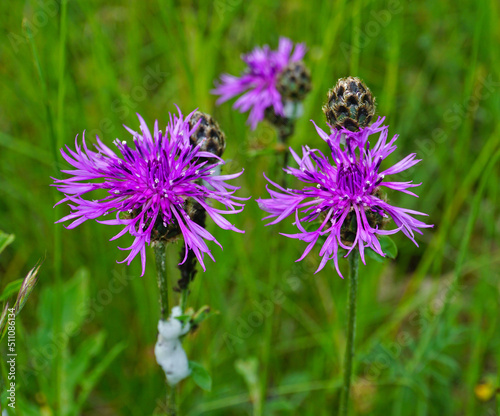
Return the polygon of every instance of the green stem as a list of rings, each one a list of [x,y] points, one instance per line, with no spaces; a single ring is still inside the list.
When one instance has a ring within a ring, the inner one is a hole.
[[[168,282],[166,270],[166,245],[162,242],[156,242],[154,245],[155,258],[156,262],[157,278],[159,293],[160,315],[162,320],[168,319],[169,313],[168,286]]]
[[[166,269],[166,247],[164,242],[157,242],[152,246],[154,247],[159,293],[160,315],[162,320],[168,319],[169,315],[168,284],[168,281]],[[169,386],[167,382],[166,405],[166,416],[175,416],[177,415],[175,387]]]
[[[358,280],[358,274],[359,256],[357,250],[354,250],[349,257],[349,287],[348,310],[348,319],[347,340],[343,370],[344,370],[344,378],[341,394],[339,416],[348,416],[349,395],[351,382],[352,366],[354,354],[354,343],[356,320],[356,303]]]
[[[64,111],[65,107],[64,102],[66,84],[65,83],[66,37],[67,39],[67,6],[68,0],[62,0],[61,5],[59,40],[58,68],[57,115],[57,133],[56,137],[57,145],[57,149],[62,149],[64,141]],[[61,227],[56,227],[54,238],[54,271],[57,303],[55,303],[56,313],[54,320],[54,334],[56,338],[63,332],[63,300],[62,265],[62,242]],[[67,346],[65,341],[60,347],[55,358],[56,368],[56,379],[57,415],[64,415],[68,404],[68,395],[65,368],[65,364],[66,350]],[[58,206],[54,213],[60,219],[60,207]],[[60,160],[58,155],[56,162],[56,166],[59,170],[59,164]]]
[[[183,314],[185,313],[187,306],[187,300],[189,293],[189,289],[187,288],[181,290],[181,301],[180,306],[181,304],[181,310]]]
[[[176,403],[176,387],[174,386],[168,386],[167,384],[166,406],[166,415],[169,416],[176,416],[178,415]]]

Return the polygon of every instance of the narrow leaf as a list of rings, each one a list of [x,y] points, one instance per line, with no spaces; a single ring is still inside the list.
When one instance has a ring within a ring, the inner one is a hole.
[[[5,248],[14,241],[15,237],[13,234],[7,234],[2,231],[0,231],[0,253],[2,253]]]

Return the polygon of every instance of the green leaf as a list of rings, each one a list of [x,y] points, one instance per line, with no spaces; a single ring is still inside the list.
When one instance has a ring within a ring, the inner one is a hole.
[[[18,293],[20,289],[23,282],[23,278],[12,281],[8,284],[7,284],[2,293],[0,296],[0,302],[5,300],[15,293],[16,294]]]
[[[188,322],[191,318],[193,316],[185,314],[183,315],[177,316],[174,318],[178,320],[182,323]]]
[[[367,257],[372,259],[380,263],[381,263],[386,259],[375,252],[375,251],[369,248],[365,250],[365,253]]]
[[[191,371],[191,375],[195,383],[202,389],[207,391],[211,391],[212,385],[212,379],[209,373],[202,365],[198,363],[193,361],[189,361],[189,367]]]
[[[388,257],[392,259],[394,259],[397,257],[398,251],[397,247],[394,241],[389,236],[385,235],[382,235],[378,238],[381,245],[382,250],[386,255]]]
[[[206,305],[202,307],[193,315],[192,325],[198,325],[202,322],[210,317],[219,313],[220,312],[214,311],[212,311],[209,306]]]
[[[0,253],[10,244],[14,241],[15,237],[15,235],[13,234],[7,234],[2,231],[0,231]]]
[[[386,255],[386,257],[383,257],[368,247],[365,251],[366,256],[380,263],[381,263],[387,258],[396,259],[398,251],[395,242],[388,236],[382,235],[378,237],[382,250]]]

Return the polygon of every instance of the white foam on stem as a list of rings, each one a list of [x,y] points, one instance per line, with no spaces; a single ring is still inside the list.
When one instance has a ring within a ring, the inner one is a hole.
[[[170,386],[174,386],[182,380],[190,375],[189,362],[181,343],[180,337],[184,335],[190,330],[190,323],[183,323],[176,318],[182,315],[181,307],[177,306],[172,309],[170,317],[166,320],[160,320],[158,323],[158,338],[154,350],[157,362],[161,366],[165,373],[167,381]]]

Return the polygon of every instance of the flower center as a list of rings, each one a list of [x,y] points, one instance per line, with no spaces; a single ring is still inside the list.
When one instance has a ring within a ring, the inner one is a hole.
[[[363,192],[363,188],[365,180],[364,176],[360,169],[358,165],[352,164],[354,165],[341,165],[338,170],[337,175],[337,179],[338,189],[346,194],[350,197],[356,196]]]

